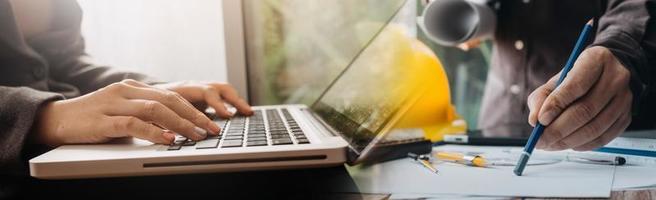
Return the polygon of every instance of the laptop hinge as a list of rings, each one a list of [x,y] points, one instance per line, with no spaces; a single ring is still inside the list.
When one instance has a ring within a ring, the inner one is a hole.
[[[322,118],[315,113],[308,109],[300,109],[309,116],[310,116],[311,120],[313,120],[317,122],[325,129],[322,130],[328,130],[325,132],[327,132],[333,136],[337,136],[341,137],[345,140],[346,140],[342,135],[342,133],[336,130],[331,126],[325,122]],[[347,139],[347,141],[349,149],[347,153],[348,154],[347,156],[348,164],[354,164],[354,161],[359,157],[360,153],[356,150],[355,149]],[[314,124],[318,124],[316,123],[311,123]]]
[[[339,132],[335,130],[332,126],[329,125],[320,117],[313,112],[308,109],[302,109],[302,111],[312,117],[311,118],[311,119],[319,123],[311,123],[314,124],[319,124],[322,126],[323,130],[327,130],[328,133],[332,136],[340,136]]]

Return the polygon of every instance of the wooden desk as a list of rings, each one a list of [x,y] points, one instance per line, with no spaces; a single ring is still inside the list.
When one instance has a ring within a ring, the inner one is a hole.
[[[656,189],[650,189],[648,190],[625,191],[613,191],[611,194],[611,198],[609,199],[638,199],[642,200],[643,199],[656,199]]]

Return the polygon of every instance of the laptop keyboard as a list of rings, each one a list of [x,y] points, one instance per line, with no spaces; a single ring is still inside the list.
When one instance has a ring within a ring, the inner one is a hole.
[[[222,129],[221,134],[214,136],[208,136],[205,140],[197,141],[193,141],[182,136],[177,136],[175,142],[166,149],[170,151],[180,150],[184,148],[201,149],[231,148],[238,147],[276,146],[279,145],[290,145],[309,144],[310,142],[297,123],[286,108],[280,109],[265,109],[255,110],[253,116],[236,116],[227,120],[221,120],[215,121]]]

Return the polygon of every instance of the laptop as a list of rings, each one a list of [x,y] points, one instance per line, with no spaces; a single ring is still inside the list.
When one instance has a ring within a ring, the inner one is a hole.
[[[195,142],[178,135],[173,145],[160,145],[134,138],[121,139],[105,144],[75,145],[64,145],[32,159],[29,162],[31,176],[43,179],[68,179],[131,176],[244,171],[337,166],[346,163],[354,164],[364,159],[411,105],[413,100],[407,97],[401,106],[384,113],[385,108],[373,106],[366,108],[345,107],[332,100],[344,100],[329,90],[313,106],[297,105],[255,106],[253,116],[236,116],[230,119],[218,119],[214,121],[222,128],[221,134]],[[387,105],[382,102],[371,102],[371,105]]]
[[[42,179],[69,179],[197,173],[207,173],[337,166],[345,163],[354,164],[361,162],[369,155],[383,137],[418,99],[426,88],[425,84],[420,84],[412,65],[398,60],[385,60],[386,64],[371,64],[380,59],[380,50],[387,48],[384,40],[376,44],[375,39],[388,27],[382,27],[321,94],[312,106],[300,105],[253,106],[254,116],[236,116],[230,119],[215,119],[222,131],[218,136],[212,136],[200,141],[192,141],[179,135],[173,145],[161,145],[134,138],[125,138],[102,144],[64,145],[29,160],[30,175]],[[401,84],[408,81],[415,84]]]

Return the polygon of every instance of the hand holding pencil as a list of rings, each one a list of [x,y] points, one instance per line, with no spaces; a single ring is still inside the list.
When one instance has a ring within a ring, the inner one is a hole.
[[[534,126],[539,123],[548,127],[544,130],[544,134],[537,144],[537,148],[548,150],[559,150],[572,149],[582,151],[593,150],[606,144],[623,132],[631,122],[632,92],[629,86],[631,75],[630,71],[620,63],[613,53],[607,48],[602,46],[594,46],[584,50],[576,60],[570,72],[560,86],[556,87],[558,74],[545,84],[534,91],[528,98],[528,103],[530,111],[528,122]]]
[[[632,93],[629,86],[630,72],[615,57],[609,49],[601,46],[596,46],[583,50],[589,34],[592,30],[593,21],[591,19],[585,26],[564,69],[545,84],[537,89],[529,96],[528,105],[530,110],[529,123],[535,127],[527,143],[517,166],[514,171],[516,175],[521,176],[526,163],[535,147],[551,150],[562,150],[571,148],[575,150],[591,150],[608,143],[626,129],[631,120]]]

